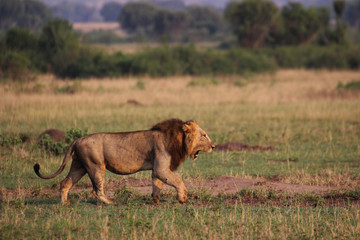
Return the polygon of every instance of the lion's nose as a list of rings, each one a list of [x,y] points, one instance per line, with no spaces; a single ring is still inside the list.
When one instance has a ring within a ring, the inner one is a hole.
[[[214,144],[211,146],[212,150],[216,147],[215,146]]]

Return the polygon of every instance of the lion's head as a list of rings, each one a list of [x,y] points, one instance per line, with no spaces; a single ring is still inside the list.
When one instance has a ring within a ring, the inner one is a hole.
[[[170,119],[161,122],[153,126],[150,130],[160,131],[166,133],[166,143],[167,149],[172,157],[170,169],[173,171],[177,169],[180,164],[184,161],[186,156],[190,156],[191,160],[196,160],[198,155],[200,151],[207,152],[211,152],[215,146],[205,131],[199,127],[198,123],[192,120],[187,121],[185,122],[181,120],[177,119]]]
[[[207,134],[204,130],[200,128],[197,122],[191,120],[186,122],[185,122],[182,128],[185,134],[185,143],[188,157],[189,155],[191,159],[192,160],[196,160],[199,152],[201,151],[206,152],[211,152],[214,147],[215,149],[215,146],[213,142],[212,142]]]

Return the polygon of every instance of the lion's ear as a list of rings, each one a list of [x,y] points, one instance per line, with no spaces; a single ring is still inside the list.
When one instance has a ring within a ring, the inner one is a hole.
[[[191,124],[185,123],[182,128],[185,133],[190,133],[192,130],[191,126],[189,125]]]
[[[196,124],[197,125],[199,124],[195,121],[191,120],[188,121],[186,121],[183,126],[182,128],[185,133],[191,133],[193,130]]]

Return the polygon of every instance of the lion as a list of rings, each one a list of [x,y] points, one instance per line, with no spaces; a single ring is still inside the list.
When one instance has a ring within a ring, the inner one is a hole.
[[[158,123],[148,130],[130,132],[108,133],[97,133],[85,136],[78,139],[71,143],[60,167],[57,172],[49,176],[43,176],[40,172],[40,164],[34,164],[34,172],[42,179],[50,179],[59,175],[64,169],[72,155],[72,162],[70,170],[66,178],[61,182],[60,186],[61,202],[64,204],[69,204],[68,197],[69,190],[87,173],[91,180],[93,187],[93,193],[95,197],[104,203],[109,204],[114,202],[105,195],[104,190],[104,177],[106,169],[114,173],[122,175],[126,175],[146,170],[152,170],[152,197],[156,203],[160,203],[160,193],[163,183],[167,184],[175,188],[177,192],[177,198],[180,203],[185,203],[187,200],[187,190],[183,181],[178,176],[173,173],[188,156],[192,161],[196,160],[200,151],[206,152],[210,152],[216,147],[205,131],[201,129],[196,121],[190,120],[185,122],[178,119],[169,119]]]

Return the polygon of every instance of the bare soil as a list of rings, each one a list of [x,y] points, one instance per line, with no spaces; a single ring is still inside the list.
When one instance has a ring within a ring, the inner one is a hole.
[[[247,150],[256,151],[269,151],[276,150],[276,148],[272,146],[259,146],[257,145],[253,146],[242,143],[236,142],[228,142],[230,143],[218,144],[215,148],[215,150],[218,151],[249,151]]]
[[[222,176],[217,178],[185,181],[186,186],[189,191],[188,199],[193,200],[202,199],[202,195],[195,190],[204,190],[207,196],[219,197],[223,198],[224,203],[235,204],[239,202],[253,205],[256,204],[268,204],[282,206],[297,204],[308,206],[318,206],[318,204],[334,206],[356,205],[360,203],[359,198],[339,191],[333,191],[342,189],[331,187],[287,184],[276,181],[268,181],[261,179],[249,179],[236,177]],[[36,199],[59,199],[59,187],[56,183],[55,185],[46,187],[40,189],[36,188],[10,189],[4,188],[0,188],[0,203],[3,201],[9,201],[13,199],[23,199],[27,202]],[[118,191],[124,188],[136,193],[139,196],[149,196],[152,191],[152,184],[151,180],[146,180],[130,177],[120,180],[108,180],[105,185],[105,193],[111,198],[116,199]],[[92,194],[92,187],[90,182],[76,185],[70,192],[69,200],[73,201],[81,201],[95,198]],[[275,191],[275,195],[272,194],[264,198],[260,196],[244,195],[231,195],[242,190],[242,189],[265,190]],[[168,197],[175,197],[176,193],[175,189],[164,184],[163,187],[163,202]],[[300,204],[296,194],[305,194],[300,202]],[[206,204],[206,202],[200,201],[193,204]],[[286,197],[281,197],[282,192]],[[145,203],[150,203],[149,198]]]
[[[267,181],[256,179],[250,179],[234,177],[224,176],[215,178],[200,180],[194,180],[185,182],[186,187],[190,190],[195,190],[204,189],[209,191],[213,193],[213,195],[218,195],[224,193],[234,193],[239,191],[245,188],[256,188],[260,187],[281,192],[298,193],[302,193],[311,192],[319,194],[324,194],[332,190],[335,190],[335,188],[320,186],[297,185],[293,184],[288,184],[279,182],[271,181]],[[152,191],[151,180],[142,180],[130,177],[123,181],[120,185],[124,185],[137,191],[143,194],[151,194]],[[119,188],[119,182],[115,181],[108,184],[107,188],[111,187]],[[165,191],[173,188],[170,187],[164,184],[163,188]]]
[[[278,192],[299,193],[314,193],[322,195],[337,189],[332,187],[289,184],[273,181],[267,181],[259,179],[252,179],[224,176],[208,179],[185,181],[185,184],[188,190],[205,190],[216,196],[220,194],[235,193],[245,188],[264,188],[270,190],[274,190]],[[105,191],[110,197],[114,195],[115,191],[125,187],[136,191],[143,195],[151,194],[152,190],[152,184],[151,180],[132,178],[134,177],[129,177],[122,180],[108,180],[105,186]],[[6,196],[11,198],[20,195],[26,198],[31,196],[32,197],[39,195],[58,195],[59,185],[55,185],[53,186],[45,187],[40,190],[34,188],[16,189],[10,189],[4,188],[0,189],[0,199]],[[84,184],[76,184],[69,194],[93,189],[90,183],[86,183]],[[163,184],[163,192],[176,192],[173,188],[165,184]]]

